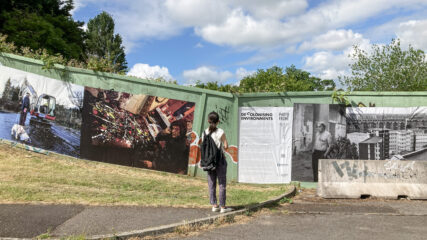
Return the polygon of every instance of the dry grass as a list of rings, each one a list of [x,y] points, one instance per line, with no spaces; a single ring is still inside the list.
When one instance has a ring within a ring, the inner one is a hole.
[[[206,180],[197,178],[142,169],[84,160],[54,154],[48,155],[42,155],[0,143],[0,203],[50,203],[73,204],[104,205],[131,205],[150,206],[209,207],[207,185]],[[227,188],[228,205],[245,205],[267,200],[284,193],[287,185],[255,185],[231,183]]]
[[[188,225],[184,225],[176,229],[174,233],[169,233],[156,236],[148,236],[141,238],[135,237],[129,239],[131,240],[157,240],[170,239],[194,236],[197,236],[204,232],[217,228],[222,228],[238,224],[245,224],[251,221],[257,217],[261,215],[271,214],[278,211],[277,208],[263,208],[255,212],[251,212],[247,214],[230,217],[226,217],[220,218],[211,224]]]

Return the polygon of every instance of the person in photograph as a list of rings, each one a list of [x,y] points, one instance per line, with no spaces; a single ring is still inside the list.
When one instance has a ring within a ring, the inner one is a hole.
[[[171,123],[170,127],[161,132],[157,135],[156,140],[160,146],[160,151],[159,158],[153,160],[151,168],[158,170],[165,171],[182,174],[186,174],[186,171],[188,167],[188,160],[189,148],[186,144],[186,123],[182,120],[178,120]]]
[[[326,130],[326,126],[324,122],[319,122],[317,126],[318,131],[315,136],[313,148],[312,159],[312,166],[314,182],[318,182],[318,163],[319,159],[326,159],[331,149],[332,143],[332,137],[330,133]]]
[[[24,126],[25,126],[26,119],[28,111],[29,111],[30,105],[30,98],[29,100],[30,94],[27,92],[25,96],[22,101],[21,111],[20,116],[19,125]]]

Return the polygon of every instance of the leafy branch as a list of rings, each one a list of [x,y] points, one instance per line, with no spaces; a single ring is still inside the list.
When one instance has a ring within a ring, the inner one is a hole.
[[[124,74],[124,71],[116,72],[117,67],[112,62],[107,59],[94,56],[89,56],[85,62],[80,61],[75,59],[66,60],[61,54],[56,54],[52,55],[45,49],[41,49],[33,50],[28,47],[17,48],[13,42],[6,42],[7,37],[8,36],[0,33],[0,52],[9,53],[39,60],[43,61],[43,66],[42,68],[46,70],[50,69],[54,69],[56,63],[57,64],[67,66],[80,68],[84,68],[96,71],[116,73],[120,74]]]
[[[331,96],[333,103],[336,103],[341,104],[347,106],[351,106],[351,102],[348,98],[348,96],[350,93],[350,91],[344,91],[346,92],[339,90],[334,90]]]

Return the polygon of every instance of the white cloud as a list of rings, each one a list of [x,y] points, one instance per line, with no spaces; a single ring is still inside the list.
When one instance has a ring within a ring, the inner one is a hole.
[[[87,23],[85,23],[82,27],[81,25],[81,29],[84,31],[87,31],[88,27],[87,28]]]
[[[261,1],[257,0],[218,0],[214,1],[210,0],[166,0],[165,6],[168,11],[168,15],[177,22],[186,27],[208,26],[209,25],[222,24],[235,9],[242,9],[255,18],[260,19],[279,19],[296,15],[302,13],[308,6],[307,0],[265,0]]]
[[[195,46],[195,48],[202,48],[205,46],[203,44],[199,42],[199,44],[198,42]]]
[[[299,50],[301,52],[314,49],[319,50],[327,50],[336,51],[343,50],[355,44],[359,44],[370,40],[364,39],[360,33],[355,33],[351,30],[331,30],[326,33],[315,37],[310,41],[305,41],[300,45]]]
[[[73,14],[81,8],[89,4],[98,8],[97,10],[105,11],[111,14],[115,22],[115,32],[120,34],[123,38],[123,42],[127,52],[130,52],[132,48],[138,45],[141,40],[154,39],[164,39],[178,34],[181,30],[182,26],[173,21],[173,19],[168,15],[166,7],[164,5],[164,0],[155,1],[149,0],[140,0],[136,1],[130,0],[113,1],[109,0],[78,0],[77,3],[78,8],[74,10]]]
[[[273,47],[279,44],[285,40],[290,40],[295,31],[296,30],[285,31],[281,31],[281,29],[286,28],[285,23],[270,19],[257,20],[250,16],[244,13],[243,9],[236,9],[229,16],[224,23],[217,25],[212,24],[202,27],[197,27],[195,30],[196,34],[200,36],[207,41],[219,45],[228,45],[236,47],[249,47],[253,48],[264,47]]]
[[[311,56],[305,58],[305,63],[304,68],[308,69],[312,73],[317,76],[323,79],[337,79],[337,77],[343,73],[348,69],[348,65],[351,61],[350,60],[345,53],[338,54],[334,54],[330,52],[323,51],[315,53]]]
[[[77,11],[85,6],[85,5],[82,0],[74,0],[73,3],[74,8],[69,12],[73,15],[76,11]]]
[[[126,40],[130,42],[134,42],[143,39],[147,39],[154,38],[161,39],[176,35],[180,32],[181,28],[174,23],[171,18],[164,13],[165,9],[161,1],[141,0],[137,1],[124,0],[120,2],[127,2],[127,4],[121,4],[109,10],[115,19],[117,32],[123,35]]]
[[[308,6],[307,0],[265,0],[261,1],[257,0],[235,0],[230,2],[234,3],[236,6],[240,6],[243,8],[248,10],[254,17],[258,19],[271,18],[276,19],[280,19],[297,15],[303,13]]]
[[[248,70],[244,68],[238,68],[236,71],[235,76],[236,74],[236,79],[239,81],[245,77],[251,75],[255,73],[257,71],[252,70]]]
[[[198,81],[203,82],[201,83],[213,82],[217,82],[221,84],[232,78],[234,76],[231,72],[227,71],[218,71],[211,67],[205,66],[203,66],[196,69],[190,70],[186,70],[183,72],[183,76],[186,81],[187,84],[194,84]]]
[[[426,1],[418,0],[411,0],[403,2],[396,0],[379,0],[375,1],[367,0],[355,1],[351,0],[339,1],[331,0],[295,17],[289,17],[284,20],[266,17],[262,18],[248,10],[249,7],[242,4],[240,7],[232,8],[226,20],[220,23],[213,23],[201,26],[197,25],[195,29],[196,33],[207,41],[220,45],[227,45],[237,47],[245,47],[262,48],[276,46],[283,46],[300,41],[329,30],[343,27],[349,24],[357,23],[378,15],[386,10],[411,8],[423,6],[427,5]],[[264,7],[269,6],[260,1],[259,5]],[[268,9],[273,12],[275,6],[271,5]]]
[[[236,69],[235,73],[228,71],[219,71],[212,67],[207,66],[203,66],[198,68],[190,70],[183,71],[183,78],[186,80],[186,84],[194,84],[198,81],[203,83],[212,82],[217,82],[220,84],[224,84],[228,81],[236,80],[235,85],[239,85],[240,80],[247,76],[255,73],[256,71],[252,70],[248,70],[244,68],[240,68]]]
[[[306,69],[314,75],[319,77],[323,79],[331,79],[336,80],[340,76],[348,75],[351,73],[348,65],[352,63],[352,59],[348,56],[351,56],[354,52],[353,46],[351,46],[339,53],[334,53],[331,51],[322,51],[316,52],[312,55],[304,58],[304,68]],[[358,45],[360,49],[365,51],[370,52],[372,46],[369,41],[365,40]]]
[[[400,38],[401,42],[402,45],[406,46],[410,44],[415,48],[420,49],[427,51],[427,19],[425,20],[417,20],[419,21],[414,20],[400,23],[396,32],[397,37]]]
[[[328,36],[337,35],[337,31],[330,31],[330,32],[315,38],[308,44],[303,44],[299,47],[303,50],[314,49],[329,51],[319,51],[310,56],[304,58],[305,63],[304,67],[316,75],[324,79],[337,79],[338,76],[346,75],[350,75],[350,69],[348,65],[352,63],[352,61],[349,57],[354,51],[351,45],[339,53],[335,53],[331,52],[338,49],[332,46],[345,46],[345,44],[354,41],[358,44],[360,48],[368,52],[372,51],[370,42],[361,35],[350,31],[338,34],[339,35],[343,36],[342,41],[335,43],[328,41]],[[394,27],[396,33],[396,37],[400,38],[402,47],[405,48],[410,44],[415,48],[421,49],[425,51],[427,50],[427,19],[425,20],[413,20],[397,23],[393,19],[393,21],[382,26],[381,28],[386,28],[390,30]],[[376,44],[380,46],[384,46],[384,44]]]
[[[426,8],[427,4],[426,0],[373,0],[329,0],[309,9],[307,0],[215,0],[141,0],[137,1],[129,0],[114,1],[108,0],[78,0],[76,3],[77,9],[90,3],[112,14],[116,23],[116,31],[122,35],[127,51],[146,40],[168,38],[181,33],[184,28],[193,28],[195,33],[206,41],[214,44],[230,46],[240,49],[252,49],[263,50],[278,47],[287,48],[302,41],[306,41],[300,49],[335,50],[343,49],[352,41],[361,41],[360,36],[349,31],[335,29],[343,28],[349,25],[366,21],[387,11],[396,10],[396,11]],[[330,39],[335,36],[339,38],[328,44],[323,40]],[[408,32],[400,31],[401,36],[412,36]],[[325,39],[311,39],[319,34]]]
[[[184,27],[205,26],[205,25],[221,23],[225,19],[227,18],[227,15],[230,10],[226,2],[221,0],[214,1],[210,0],[166,0],[165,5],[166,12],[165,13],[173,19],[175,23],[177,23]]]
[[[321,47],[316,44],[319,37],[315,37],[310,43],[311,48],[303,48],[302,50],[314,49],[321,50],[330,50],[328,51],[319,51],[304,59],[305,67],[318,76],[325,79],[337,79],[337,76],[348,75],[350,74],[350,69],[348,66],[352,61],[348,56],[353,53],[353,49],[350,46],[340,53],[333,54],[331,50],[337,50],[329,46],[331,42],[325,37],[323,42],[327,45]],[[403,19],[399,19],[395,19],[380,26],[374,28],[370,34],[375,36],[375,32],[379,32],[388,35],[393,35],[389,33],[395,32],[394,36],[401,39],[402,48],[406,48],[410,44],[416,48],[427,51],[427,20],[412,20],[401,22],[398,21]],[[372,51],[370,41],[359,34],[355,33],[347,34],[347,38],[344,37],[343,42],[350,42],[352,38],[360,47],[362,49],[368,52]],[[331,31],[323,35],[324,36],[333,35],[328,33],[335,31]],[[384,44],[376,44],[379,46],[384,46]],[[391,39],[391,38],[387,40],[387,45]],[[302,48],[304,44],[300,46]]]
[[[147,64],[137,63],[139,64],[135,64],[127,74],[127,75],[139,77],[145,79],[151,79],[162,78],[168,81],[174,80],[172,76],[171,76],[167,67],[161,67],[157,65],[153,66],[151,66]]]

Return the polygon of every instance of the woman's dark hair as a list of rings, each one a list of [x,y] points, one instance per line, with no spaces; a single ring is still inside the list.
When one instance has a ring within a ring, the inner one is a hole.
[[[210,124],[209,128],[209,132],[215,132],[217,128],[216,125],[219,121],[219,117],[218,113],[217,113],[213,111],[214,112],[209,113],[208,118],[208,123]]]

